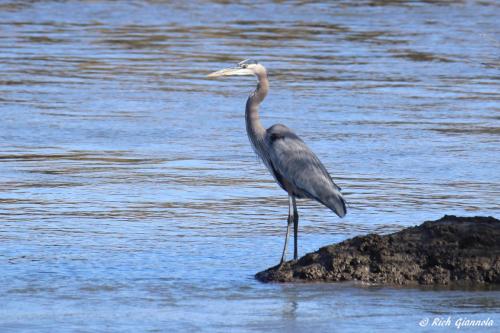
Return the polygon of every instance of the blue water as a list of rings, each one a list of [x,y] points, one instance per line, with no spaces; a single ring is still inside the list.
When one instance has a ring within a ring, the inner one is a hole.
[[[499,95],[500,4],[496,1],[343,1],[322,3],[245,1],[229,4],[222,1],[199,1],[173,4],[159,1],[77,1],[37,2],[4,1],[0,3],[0,326],[1,332],[104,331],[128,332],[157,331],[343,331],[424,331],[418,323],[426,318],[444,317],[494,320],[493,332],[500,326],[500,291],[397,288],[347,284],[305,284],[267,285],[254,281],[253,274],[279,262],[286,224],[287,198],[251,150],[244,128],[244,104],[255,83],[253,78],[206,79],[206,74],[251,57],[267,66],[272,88],[261,109],[264,124],[285,123],[306,141],[343,189],[349,205],[348,214],[343,220],[324,207],[310,201],[299,201],[300,225],[299,254],[367,232],[387,233],[447,214],[500,216],[500,120]],[[453,326],[445,328],[427,327],[428,331],[456,331]]]

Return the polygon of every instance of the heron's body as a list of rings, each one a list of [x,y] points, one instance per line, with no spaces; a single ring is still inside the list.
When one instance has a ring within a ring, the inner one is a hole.
[[[246,105],[245,117],[247,133],[254,150],[262,160],[277,182],[289,194],[289,212],[286,238],[281,263],[284,263],[290,224],[294,222],[294,259],[297,259],[298,215],[295,198],[308,198],[318,201],[335,212],[338,216],[343,217],[346,213],[346,206],[339,187],[335,184],[326,169],[317,157],[296,134],[282,124],[276,124],[267,129],[262,126],[259,115],[259,106],[268,93],[269,87],[266,70],[263,66],[252,61],[245,61],[239,64],[239,68],[223,70],[213,73],[209,76],[242,75],[255,75],[258,79],[257,89],[249,96]]]

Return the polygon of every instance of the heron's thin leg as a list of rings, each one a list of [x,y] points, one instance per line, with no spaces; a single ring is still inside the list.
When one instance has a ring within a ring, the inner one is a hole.
[[[288,239],[290,230],[290,227],[294,218],[293,217],[293,209],[292,196],[289,196],[289,210],[287,222],[287,228],[284,246],[282,255],[280,263],[281,266],[285,261],[287,248]]]
[[[297,209],[295,197],[293,196],[292,195],[293,212],[294,232],[294,260],[298,260],[298,227],[299,217]]]

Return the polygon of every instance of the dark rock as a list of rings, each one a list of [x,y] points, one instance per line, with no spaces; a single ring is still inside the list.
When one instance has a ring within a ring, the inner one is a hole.
[[[312,282],[359,281],[380,284],[409,285],[413,284],[432,285],[444,285],[452,283],[481,284],[500,284],[500,221],[492,217],[459,217],[446,215],[439,220],[425,222],[419,226],[407,228],[398,232],[384,236],[373,234],[353,238],[337,244],[324,247],[297,260],[284,263],[281,267],[276,266],[256,274],[257,279],[264,282]]]

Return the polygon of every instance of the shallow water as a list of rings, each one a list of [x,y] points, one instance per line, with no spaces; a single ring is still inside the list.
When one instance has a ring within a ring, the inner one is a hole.
[[[251,78],[206,79],[205,74],[253,57],[268,67],[272,89],[261,110],[264,124],[284,123],[302,137],[321,159],[343,190],[349,203],[348,215],[342,221],[325,208],[311,201],[300,201],[300,254],[366,232],[387,233],[447,214],[468,215],[500,215],[500,120],[499,103],[500,5],[495,1],[342,1],[320,4],[298,1],[284,3],[205,1],[173,4],[161,1],[78,1],[36,2],[4,1],[0,3],[0,243],[0,329],[6,331],[159,331],[170,330],[263,331],[312,331],[419,330],[419,322],[426,318],[444,317],[494,320],[495,331],[500,323],[500,290],[397,289],[347,284],[324,285],[265,285],[253,280],[253,274],[278,262],[285,229],[287,198],[252,152],[244,128],[244,104],[256,81]]]

